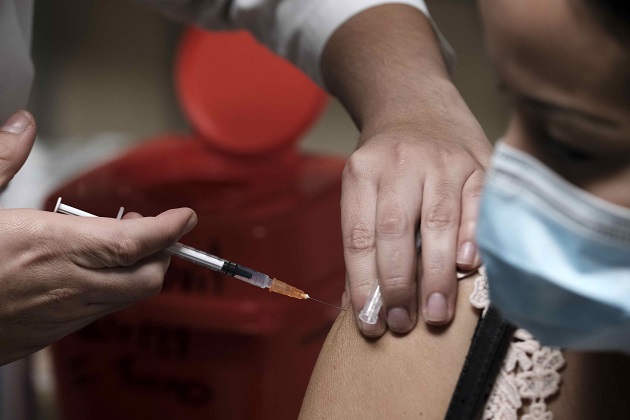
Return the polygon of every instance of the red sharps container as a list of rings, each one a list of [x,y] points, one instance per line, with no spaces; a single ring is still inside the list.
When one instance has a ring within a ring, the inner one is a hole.
[[[244,33],[208,33],[191,29],[185,34],[176,65],[177,90],[184,109],[194,129],[194,135],[165,135],[148,141],[120,157],[74,179],[53,193],[45,206],[50,211],[60,196],[64,203],[100,216],[115,217],[120,207],[152,216],[169,208],[187,206],[197,211],[199,223],[180,242],[268,274],[299,288],[313,297],[338,304],[345,279],[340,226],[340,180],[344,159],[302,154],[296,147],[297,140],[319,115],[327,96],[293,66],[275,56]],[[296,419],[318,352],[338,310],[307,300],[297,300],[278,295],[173,257],[161,294],[99,320],[53,345],[53,354],[63,419]]]

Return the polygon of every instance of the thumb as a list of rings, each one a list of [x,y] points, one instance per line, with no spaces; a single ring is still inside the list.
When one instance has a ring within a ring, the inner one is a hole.
[[[21,110],[12,115],[0,128],[0,189],[4,188],[19,170],[26,160],[32,148],[36,133],[35,122],[33,116],[27,111]]]

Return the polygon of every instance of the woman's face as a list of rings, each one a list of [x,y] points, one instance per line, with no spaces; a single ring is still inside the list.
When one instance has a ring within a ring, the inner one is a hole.
[[[606,200],[630,208],[630,47],[623,46],[604,27],[582,0],[479,0],[486,33],[486,41],[490,56],[507,91],[514,100],[516,111],[504,138],[507,143],[534,156],[574,184]]]

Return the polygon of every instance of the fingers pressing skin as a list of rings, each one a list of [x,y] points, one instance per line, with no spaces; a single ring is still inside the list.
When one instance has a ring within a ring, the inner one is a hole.
[[[475,171],[467,180],[462,191],[462,208],[460,225],[458,237],[457,258],[457,267],[463,271],[470,271],[479,267],[481,263],[479,252],[475,240],[476,223],[480,202],[484,178],[484,171]]]
[[[419,210],[422,200],[422,189],[414,182],[409,182],[409,179],[420,179],[421,175],[416,165],[410,165],[409,161],[412,145],[401,141],[392,147],[394,156],[391,168],[381,179],[376,207],[376,259],[378,276],[385,307],[387,323],[390,329],[399,333],[409,332],[415,325],[417,320],[416,267],[416,259],[415,234]]]
[[[31,114],[26,111],[18,111],[5,122],[0,129],[0,191],[2,191],[23,165],[27,158],[31,150],[36,134],[35,121]]]
[[[365,303],[373,288],[378,284],[378,280],[375,261],[376,256],[375,239],[375,207],[366,206],[365,203],[377,202],[377,187],[369,175],[370,169],[378,162],[371,159],[364,159],[362,154],[358,150],[349,159],[344,170],[342,179],[341,218],[344,253],[347,274],[346,289],[346,295],[352,300],[352,306],[359,328],[366,336],[377,337],[383,334],[386,330],[386,325],[381,316],[376,324],[370,325],[362,322],[358,319],[358,314]]]
[[[457,178],[451,180],[447,178],[440,182],[427,184],[424,191],[424,199],[421,217],[422,257],[423,275],[421,283],[421,293],[423,304],[423,317],[427,323],[439,325],[452,321],[456,296],[455,267],[457,241],[461,207],[461,191],[462,185],[457,182]]]
[[[476,155],[490,154],[490,150],[471,150],[456,141],[426,138],[420,142],[417,138],[416,127],[413,123],[405,123],[369,137],[349,159],[343,174],[342,204],[342,227],[347,273],[347,294],[350,298],[360,329],[365,336],[379,337],[387,327],[396,332],[405,333],[412,330],[416,324],[418,311],[416,270],[419,270],[416,251],[415,238],[418,229],[422,237],[422,268],[420,312],[425,322],[436,325],[446,324],[453,319],[457,287],[456,273],[458,256],[462,270],[475,269],[479,264],[474,238],[475,222],[485,168]],[[358,315],[378,281],[381,290],[383,309],[376,325],[368,325],[357,319]]]
[[[446,293],[446,323],[452,315],[456,281],[455,272],[458,241],[466,242],[470,238],[470,218],[476,205],[468,192],[462,197],[463,189],[472,173],[483,170],[491,149],[485,135],[451,80],[430,21],[423,13],[407,6],[394,4],[375,7],[355,15],[334,32],[324,49],[321,62],[322,75],[329,90],[337,96],[349,112],[361,133],[358,150],[350,157],[343,176],[342,227],[350,296],[356,319],[377,280],[382,289],[386,320],[392,329],[403,333],[413,327],[415,302],[415,245],[413,239],[420,218],[421,230],[431,238],[423,238],[423,247],[429,247],[428,255],[422,262],[429,278],[427,286],[422,285],[423,301],[435,292]],[[380,334],[384,327],[369,327],[359,322],[363,334]],[[460,221],[468,226],[458,240]]]

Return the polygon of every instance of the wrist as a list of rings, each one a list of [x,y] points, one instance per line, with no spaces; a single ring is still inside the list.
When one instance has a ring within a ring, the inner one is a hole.
[[[456,102],[456,91],[450,79],[438,40],[429,20],[421,11],[405,5],[384,5],[367,10],[353,17],[334,33],[325,47],[321,62],[321,73],[330,92],[338,97],[350,114],[360,130],[373,126],[379,126],[395,120],[423,112],[435,102],[437,96],[448,102]]]
[[[473,119],[472,114],[452,81],[445,75],[434,74],[419,76],[414,84],[394,94],[383,95],[379,101],[375,101],[371,106],[366,106],[358,110],[362,113],[354,117],[358,124],[360,130],[365,137],[376,133],[386,131],[391,127],[412,124],[424,124],[433,125],[437,121],[444,122],[450,120],[452,115],[460,119],[467,114]]]

